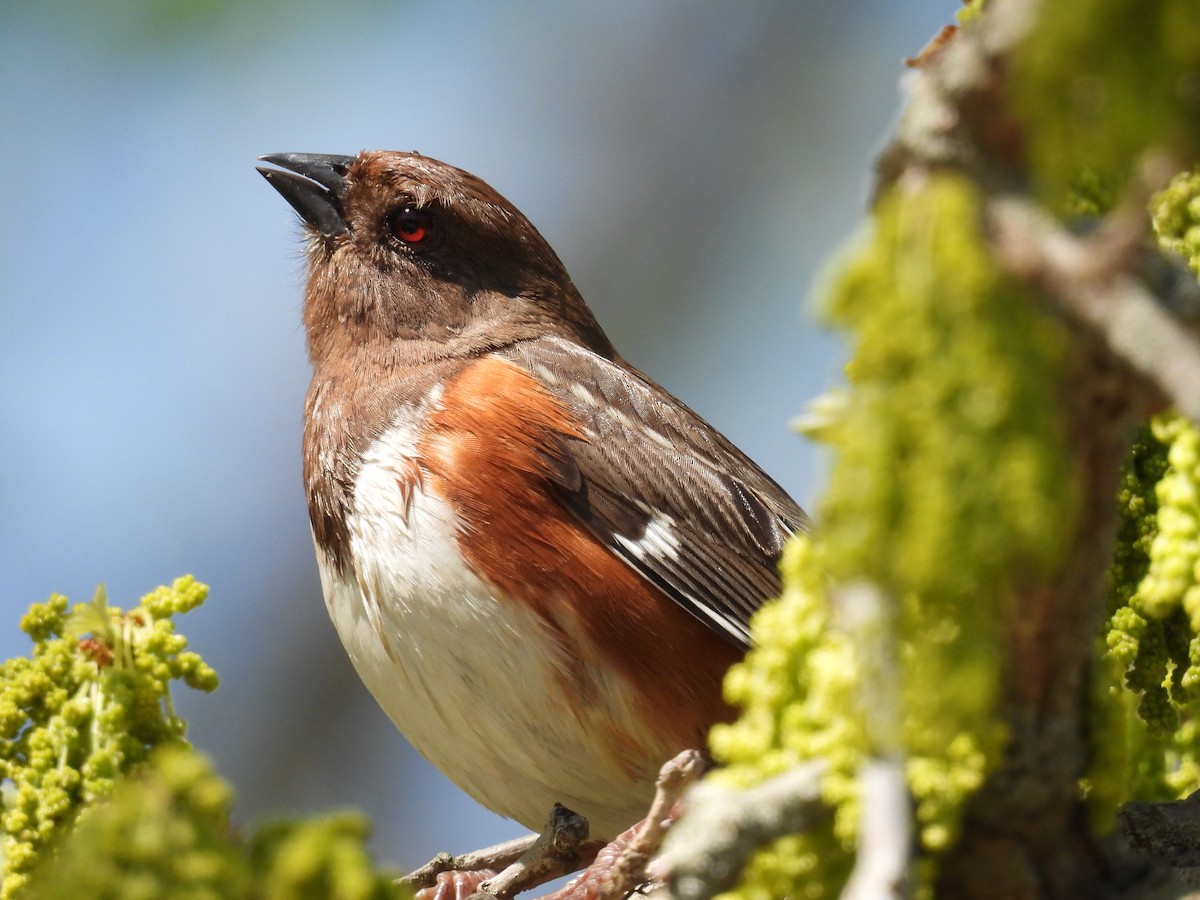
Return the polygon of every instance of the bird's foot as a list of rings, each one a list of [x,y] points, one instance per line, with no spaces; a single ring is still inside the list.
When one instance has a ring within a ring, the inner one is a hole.
[[[444,853],[400,880],[416,890],[418,900],[465,900],[473,894],[490,898],[509,898],[522,891],[575,871],[593,861],[603,844],[588,841],[588,824],[585,818],[556,803],[546,827],[541,834],[529,836],[457,857]]]
[[[496,870],[484,868],[470,871],[456,870],[444,871],[437,874],[433,885],[419,890],[415,894],[417,900],[466,900],[478,892],[483,883],[496,875]]]
[[[682,794],[706,768],[704,756],[696,751],[686,751],[664,765],[658,778],[656,795],[648,816],[606,845],[588,839],[588,820],[557,803],[543,832],[458,857],[443,854],[401,880],[417,891],[418,900],[456,900],[510,898],[520,892],[588,866],[577,878],[542,900],[611,900],[627,896],[649,880],[646,873],[650,860],[657,852],[663,837],[678,816]]]
[[[680,813],[682,793],[704,772],[706,764],[702,754],[696,751],[685,751],[664,765],[660,771],[655,798],[645,819],[623,832],[601,849],[590,866],[560,890],[546,896],[540,900],[619,900],[655,880],[646,874],[652,858],[657,854],[663,838]]]

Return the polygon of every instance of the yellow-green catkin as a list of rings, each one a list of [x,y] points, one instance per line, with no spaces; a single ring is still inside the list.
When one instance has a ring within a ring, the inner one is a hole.
[[[1130,797],[1131,784],[1137,781],[1161,781],[1163,755],[1161,746],[1156,750],[1149,745],[1156,742],[1136,712],[1141,698],[1132,687],[1150,668],[1149,657],[1154,646],[1166,646],[1161,631],[1165,622],[1149,622],[1129,605],[1149,567],[1149,548],[1154,535],[1158,505],[1155,486],[1167,470],[1167,449],[1147,426],[1139,433],[1122,473],[1117,499],[1119,526],[1113,561],[1108,573],[1107,617],[1097,654],[1098,660],[1092,683],[1088,731],[1091,736],[1088,771],[1080,782],[1096,831],[1107,834],[1115,824],[1117,808]],[[1127,676],[1142,655],[1144,660],[1135,667],[1140,674],[1127,682]],[[1147,630],[1157,632],[1152,640],[1144,641]],[[1160,680],[1151,690],[1166,692]]]
[[[962,8],[956,12],[955,17],[959,25],[965,25],[981,16],[983,14],[986,4],[986,0],[964,0],[964,4]]]
[[[1147,147],[1160,147],[1187,161],[1195,158],[1200,147],[1200,30],[1195,25],[1200,12],[1195,0],[1078,0],[1072,3],[1041,3],[1035,27],[1017,54],[1009,82],[1012,86],[1011,107],[1023,126],[1029,173],[1053,203],[1064,204],[1083,173],[1098,172],[1118,190],[1131,176],[1138,160]]]
[[[1118,497],[1120,523],[1109,580],[1109,614],[1102,636],[1102,655],[1097,673],[1091,764],[1084,784],[1093,812],[1105,826],[1112,824],[1117,806],[1130,799],[1165,800],[1186,796],[1200,787],[1200,429],[1175,414],[1158,415],[1138,436],[1125,469]],[[1151,203],[1150,215],[1161,247],[1180,254],[1196,273],[1200,271],[1200,171],[1181,172]]]
[[[100,900],[350,900],[384,900],[408,895],[391,884],[391,876],[374,871],[365,847],[368,829],[361,817],[350,813],[264,824],[246,843],[230,823],[234,793],[200,754],[180,743],[162,746],[106,798],[88,807],[54,857],[36,869],[22,896],[26,900],[73,900],[84,897]]]
[[[251,880],[247,864],[235,851],[235,835],[229,820],[234,798],[231,788],[214,774],[204,758],[184,744],[167,744],[154,751],[147,760],[103,798],[86,806],[72,831],[34,871],[27,887],[21,893],[22,900],[66,900],[83,897],[134,900],[186,897],[195,900],[237,900],[250,897]]]
[[[1148,546],[1148,567],[1130,601],[1131,606],[1145,618],[1164,621],[1181,607],[1193,631],[1200,630],[1200,586],[1197,582],[1197,566],[1200,562],[1200,432],[1179,416],[1165,416],[1155,420],[1151,428],[1155,439],[1167,449],[1168,468],[1154,486],[1157,503],[1155,532]],[[1184,687],[1195,681],[1197,674],[1189,672],[1181,676]]]
[[[878,208],[874,236],[844,269],[828,304],[832,320],[853,332],[854,355],[847,369],[851,392],[832,437],[837,453],[820,523],[839,577],[866,577],[896,591],[964,603],[955,620],[969,624],[981,616],[985,633],[998,621],[996,609],[976,602],[982,586],[1038,578],[1060,562],[1070,540],[1078,485],[1066,449],[1059,377],[1065,359],[1066,333],[1029,291],[1001,273],[982,237],[977,194],[967,180],[945,173],[885,198]]]
[[[1161,247],[1181,255],[1188,263],[1194,273],[1200,276],[1200,167],[1177,175],[1168,186],[1154,199],[1151,208],[1153,226]]]
[[[73,824],[81,809],[110,793],[119,780],[144,761],[156,746],[184,740],[184,724],[174,713],[170,700],[170,684],[176,680],[205,692],[216,688],[216,675],[174,630],[172,618],[202,603],[208,588],[187,576],[146,596],[138,607],[126,613],[108,607],[102,589],[91,604],[80,604],[71,613],[63,596],[32,606],[20,625],[33,641],[32,654],[0,663],[0,776],[3,780],[3,878],[0,899],[16,896],[41,852]]]
[[[257,888],[250,896],[255,900],[304,900],[308,898],[328,898],[332,900],[382,900],[412,896],[408,890],[395,884],[397,873],[375,869],[365,846],[370,830],[366,820],[358,813],[344,812],[304,819],[289,819],[270,822],[259,828],[249,840],[249,855]]]
[[[853,768],[874,749],[858,701],[862,675],[853,644],[839,632],[827,587],[866,578],[893,599],[900,660],[903,744],[922,848],[933,854],[953,843],[964,802],[983,780],[1005,746],[995,691],[1005,680],[1000,650],[1004,620],[1019,613],[1025,590],[1058,576],[1075,530],[1080,483],[1065,432],[1068,415],[1062,394],[1072,341],[1031,290],[1005,275],[994,262],[980,226],[980,198],[969,181],[950,172],[905,179],[878,203],[872,232],[841,266],[829,299],[830,318],[853,335],[847,385],[822,405],[816,435],[835,449],[830,488],[818,511],[820,546],[802,538],[785,565],[785,599],[754,618],[755,649],[728,679],[729,696],[745,710],[738,724],[713,733],[716,754],[730,766],[725,777],[745,784],[809,757],[831,760],[824,797],[836,811],[832,830],[778,842],[754,859],[735,897],[833,896],[846,875],[856,813]],[[1193,161],[1200,150],[1200,39],[1195,0],[1083,0],[1040,4],[1038,20],[1005,76],[1010,109],[1022,136],[1024,174],[1054,207],[1075,216],[1101,216],[1119,196],[1148,148]],[[1114,571],[1110,617],[1100,671],[1121,677],[1132,691],[1096,680],[1093,728],[1100,742],[1119,733],[1105,771],[1094,765],[1082,788],[1109,809],[1122,792],[1112,773],[1166,792],[1197,783],[1196,720],[1189,709],[1200,682],[1200,605],[1193,512],[1196,447],[1190,426],[1164,417],[1144,446],[1143,467],[1124,492],[1134,524],[1124,532],[1131,549]],[[1181,176],[1158,200],[1154,216],[1160,239],[1197,265],[1200,175]],[[1156,441],[1171,464],[1155,477]],[[981,5],[964,15],[964,28],[975,27]]]
[[[201,604],[208,589],[188,576],[144,596],[138,606],[126,612],[109,607],[102,588],[91,603],[77,605],[72,612],[61,595],[32,607],[21,624],[34,643],[32,655],[0,663],[0,759],[4,781],[4,881],[0,897],[27,900],[185,900],[382,900],[409,895],[391,884],[394,874],[375,870],[366,849],[368,825],[359,815],[349,813],[268,823],[246,837],[230,825],[234,793],[185,739],[186,723],[175,714],[169,693],[173,682],[209,692],[217,686],[216,674],[174,629],[173,618]]]
[[[1157,417],[1135,444],[1117,502],[1122,520],[1110,575],[1110,613],[1105,629],[1101,677],[1107,676],[1106,697],[1112,709],[1097,712],[1107,724],[1098,730],[1088,787],[1095,785],[1101,797],[1097,808],[1109,818],[1118,804],[1132,798],[1151,800],[1176,799],[1200,788],[1200,644],[1200,430],[1176,415]]]

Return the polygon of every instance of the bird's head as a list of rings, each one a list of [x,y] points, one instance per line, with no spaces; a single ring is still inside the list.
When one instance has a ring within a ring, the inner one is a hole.
[[[345,343],[383,347],[405,346],[405,354],[427,360],[475,354],[553,333],[575,340],[608,357],[614,352],[551,247],[520,211],[482,180],[458,168],[416,153],[374,151],[352,156],[309,154],[274,154],[260,158],[275,167],[258,169],[300,215],[309,238],[305,321],[314,362]]]

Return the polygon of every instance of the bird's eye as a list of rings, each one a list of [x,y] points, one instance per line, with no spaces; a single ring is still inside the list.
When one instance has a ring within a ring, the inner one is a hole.
[[[410,207],[405,207],[394,211],[389,215],[387,224],[390,232],[396,239],[405,244],[414,245],[422,243],[429,239],[433,230],[433,223],[431,215],[426,210]]]

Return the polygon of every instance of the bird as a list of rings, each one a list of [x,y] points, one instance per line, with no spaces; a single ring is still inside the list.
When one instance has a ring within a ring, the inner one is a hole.
[[[263,155],[258,170],[297,212],[306,236],[307,277],[303,313],[312,377],[304,408],[303,475],[316,558],[327,610],[357,673],[379,705],[419,752],[482,805],[537,831],[557,803],[587,818],[593,838],[611,838],[644,816],[660,765],[684,749],[703,748],[710,727],[734,715],[722,695],[723,674],[750,648],[750,617],[781,589],[777,563],[789,536],[811,528],[808,516],[779,485],[705,420],[618,354],[547,241],[516,207],[476,175],[417,152],[364,151],[355,156],[297,153]]]

